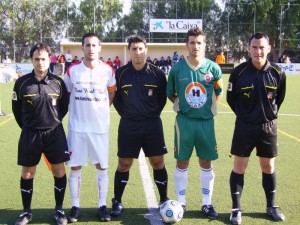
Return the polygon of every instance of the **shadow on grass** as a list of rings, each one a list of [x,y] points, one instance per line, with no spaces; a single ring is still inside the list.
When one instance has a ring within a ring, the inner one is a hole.
[[[184,215],[183,221],[185,219],[192,219],[199,218],[199,223],[201,220],[201,222],[209,224],[210,223],[214,223],[214,221],[218,221],[218,225],[220,223],[227,224],[231,224],[229,220],[230,216],[230,213],[218,213],[218,218],[216,219],[210,219],[200,211],[196,210],[192,211],[187,211]],[[257,224],[261,224],[265,223],[262,221],[269,222],[273,222],[273,220],[265,213],[253,213],[249,212],[251,213],[244,213],[242,214],[242,218],[243,220],[247,220],[247,218],[256,219],[261,220],[261,222]]]
[[[112,222],[116,222],[117,224],[130,225],[135,225],[148,224],[148,220],[144,218],[145,214],[148,214],[148,208],[125,208],[122,213],[122,216],[112,217]],[[199,221],[207,224],[216,222],[226,224],[230,224],[229,218],[231,213],[219,213],[219,217],[216,219],[209,219],[201,212],[197,210],[192,211],[187,211],[184,215],[183,220],[188,219],[199,219]],[[55,224],[53,217],[54,209],[32,209],[33,217],[33,221],[29,224]],[[81,208],[81,215],[79,219],[77,224],[82,224],[100,222],[100,218],[98,216],[96,208]],[[8,209],[0,209],[0,224],[5,224],[9,225],[14,224],[22,210]],[[247,218],[258,219],[262,221],[258,224],[263,224],[263,220],[270,222],[273,220],[265,213],[243,213],[242,216],[243,220],[247,220]],[[66,216],[68,214],[70,209],[65,209]]]
[[[145,220],[144,215],[148,213],[148,208],[127,208],[123,210],[122,216],[116,217],[113,216],[111,220],[116,222],[120,224],[129,225],[136,225],[145,224]],[[29,224],[55,224],[53,217],[54,209],[32,209],[33,219]],[[97,208],[81,208],[81,214],[77,224],[85,224],[89,222],[93,223],[94,222],[100,222],[100,219],[97,213]],[[0,224],[5,224],[9,225],[14,224],[21,212],[23,211],[19,210],[12,209],[6,208],[8,209],[0,209]],[[65,214],[68,215],[70,209],[65,209]]]

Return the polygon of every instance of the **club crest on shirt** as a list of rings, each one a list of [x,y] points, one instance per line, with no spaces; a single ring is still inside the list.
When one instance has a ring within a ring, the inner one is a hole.
[[[202,84],[196,82],[192,82],[186,87],[185,92],[185,98],[190,107],[195,108],[200,108],[206,103],[207,99],[207,92],[205,88]]]
[[[209,73],[207,73],[203,75],[203,80],[208,83],[212,81],[213,79],[213,75]]]

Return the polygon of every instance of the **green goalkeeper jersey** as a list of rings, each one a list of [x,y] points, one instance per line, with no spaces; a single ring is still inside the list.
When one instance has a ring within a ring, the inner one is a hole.
[[[200,119],[209,119],[216,115],[216,95],[222,94],[223,87],[222,80],[222,74],[221,69],[218,64],[208,59],[204,59],[204,61],[198,68],[194,68],[188,61],[186,58],[173,65],[168,77],[167,90],[167,97],[177,96],[176,100],[174,104],[174,110],[181,114],[183,114],[188,117]]]

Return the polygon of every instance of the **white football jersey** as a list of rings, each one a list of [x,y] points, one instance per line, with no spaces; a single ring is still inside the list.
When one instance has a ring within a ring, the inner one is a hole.
[[[90,69],[85,66],[83,62],[81,63],[70,67],[64,80],[68,91],[70,93],[69,114],[69,118],[68,129],[73,131],[80,132],[107,133],[109,132],[110,115],[109,106],[109,101],[108,88],[112,87],[116,84],[114,70],[109,66],[101,61],[94,69]]]

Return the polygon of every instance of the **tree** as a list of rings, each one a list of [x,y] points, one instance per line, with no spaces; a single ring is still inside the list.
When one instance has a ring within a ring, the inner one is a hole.
[[[73,7],[69,9],[69,25],[68,29],[69,39],[74,41],[78,41],[85,33],[90,32],[94,32],[100,36],[101,38],[105,37],[107,33],[114,29],[116,23],[115,19],[120,19],[119,14],[121,11],[121,5],[119,1],[115,0],[84,0],[86,1],[81,1],[79,7]],[[61,12],[63,15],[64,11]]]

